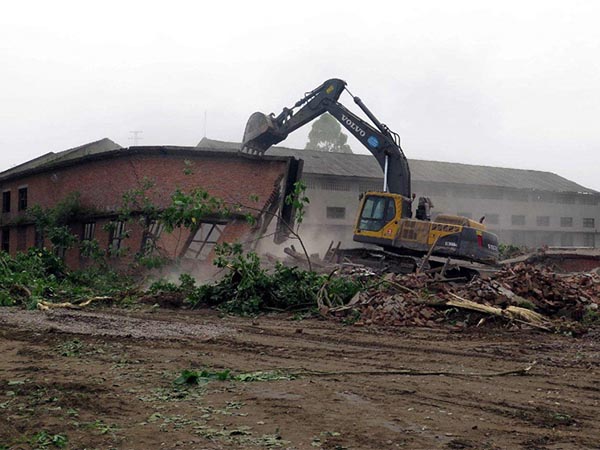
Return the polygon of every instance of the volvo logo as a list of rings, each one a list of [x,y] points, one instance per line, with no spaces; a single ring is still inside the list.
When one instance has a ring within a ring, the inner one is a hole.
[[[355,131],[360,137],[364,137],[367,133],[348,117],[343,114],[342,114],[341,118],[343,123],[345,123],[350,129]]]

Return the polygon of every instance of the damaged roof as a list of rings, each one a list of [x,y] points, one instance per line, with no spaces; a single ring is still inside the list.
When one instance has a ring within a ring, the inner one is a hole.
[[[460,184],[560,192],[572,192],[596,194],[599,193],[551,172],[474,165],[436,161],[409,159],[412,181]],[[304,173],[327,176],[340,176],[382,179],[382,172],[374,157],[370,155],[334,153],[310,150],[304,150],[281,147],[273,147],[267,151],[267,155],[300,158],[304,160]],[[110,154],[114,152],[145,149],[142,147],[124,148],[107,137],[94,142],[56,153],[51,152],[0,173],[0,180],[12,178],[26,172],[43,170],[45,166],[54,166],[95,155]],[[236,153],[240,147],[239,143],[228,142],[203,138],[196,147],[176,147],[162,146],[163,149]]]
[[[409,159],[410,168],[412,181],[463,184],[560,192],[599,193],[551,172],[476,165],[436,161]],[[304,173],[323,175],[363,177],[383,179],[382,170],[374,157],[370,155],[337,153],[308,150],[293,149],[282,147],[272,147],[267,153],[277,155],[289,155],[304,159]],[[203,138],[198,144],[198,148],[208,148],[228,150],[238,149],[240,144]]]
[[[123,147],[108,138],[104,138],[99,140],[76,147],[55,153],[56,152],[50,152],[0,173],[0,180],[4,179],[23,172],[27,172],[48,165],[53,165],[60,162],[72,160],[95,154],[101,154],[122,149]]]

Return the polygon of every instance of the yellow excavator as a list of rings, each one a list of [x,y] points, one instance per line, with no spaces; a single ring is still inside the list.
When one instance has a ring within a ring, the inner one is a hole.
[[[399,136],[378,120],[360,99],[349,92],[344,81],[340,79],[331,79],[306,94],[290,108],[286,108],[278,115],[256,112],[250,116],[245,129],[241,151],[246,153],[261,155],[270,147],[286,139],[289,134],[327,111],[373,154],[381,167],[384,175],[382,191],[361,193],[361,203],[358,216],[355,223],[353,239],[357,242],[376,245],[382,248],[384,254],[403,256],[422,256],[426,254],[493,265],[498,260],[498,237],[485,229],[485,225],[465,217],[449,215],[438,215],[434,221],[430,220],[429,208],[432,202],[427,198],[419,198],[416,210],[416,218],[412,217],[413,202],[415,198],[411,196],[410,168],[400,145]],[[348,92],[360,109],[364,112],[371,122],[365,121],[345,107],[338,100],[344,90]]]

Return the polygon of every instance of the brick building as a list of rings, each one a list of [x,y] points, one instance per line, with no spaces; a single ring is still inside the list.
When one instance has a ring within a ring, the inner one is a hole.
[[[116,258],[114,263],[129,262],[136,255],[152,249],[165,256],[204,260],[208,258],[216,242],[252,240],[254,235],[262,233],[272,215],[263,212],[281,210],[286,217],[292,214],[282,201],[301,171],[301,162],[291,156],[270,156],[260,159],[231,152],[191,147],[153,146],[123,148],[109,139],[102,140],[58,153],[50,153],[0,173],[0,190],[2,194],[2,212],[0,218],[0,240],[2,249],[12,254],[36,246],[49,246],[48,238],[38,230],[27,211],[34,205],[49,209],[76,191],[83,212],[69,222],[70,231],[81,241],[94,240]],[[231,203],[251,204],[253,210],[241,211],[238,216],[225,220],[221,218],[208,218],[194,230],[179,229],[167,234],[160,224],[139,220],[122,223],[117,216],[124,193],[141,187],[148,179],[154,184],[146,193],[152,202],[160,208],[168,205],[172,193],[178,188],[184,191],[199,187]],[[89,259],[79,247],[54,250],[63,253],[67,264],[72,267],[84,266]],[[243,217],[248,212],[260,220],[253,226]]]
[[[484,215],[489,229],[498,235],[501,242],[532,247],[547,246],[574,247],[600,247],[600,193],[553,173],[548,172],[409,159],[413,191],[419,196],[429,196],[434,203],[433,218],[438,214],[455,214],[479,220]],[[275,147],[268,150],[267,155],[293,156],[304,160],[303,177],[308,187],[307,192],[310,202],[302,227],[305,235],[322,239],[312,250],[318,251],[332,239],[341,241],[344,246],[357,245],[352,242],[353,224],[359,204],[359,193],[369,190],[381,190],[383,182],[381,169],[374,158],[368,155],[331,153]],[[235,143],[205,139],[198,144],[202,148],[231,151],[240,145]]]

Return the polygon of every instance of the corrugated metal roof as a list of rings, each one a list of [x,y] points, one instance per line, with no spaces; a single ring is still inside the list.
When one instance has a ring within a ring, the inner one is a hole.
[[[456,183],[485,186],[565,192],[598,193],[593,190],[580,185],[554,173],[541,171],[484,166],[436,161],[409,159],[412,180],[425,182]],[[382,179],[381,169],[373,156],[369,155],[332,153],[310,150],[293,149],[282,147],[272,147],[266,154],[281,155],[291,155],[304,160],[304,172],[321,175],[352,176]],[[240,144],[203,138],[198,144],[198,148],[208,148],[230,150],[239,148]]]

